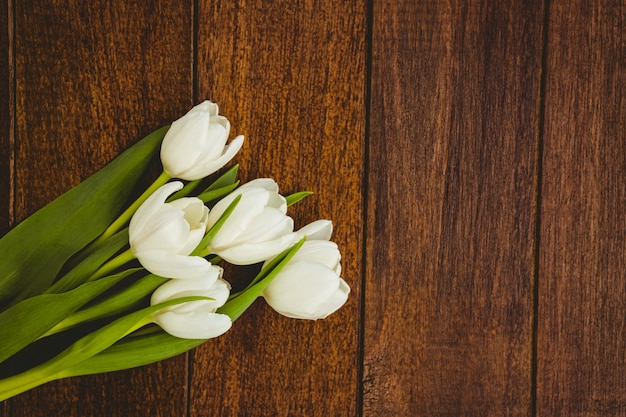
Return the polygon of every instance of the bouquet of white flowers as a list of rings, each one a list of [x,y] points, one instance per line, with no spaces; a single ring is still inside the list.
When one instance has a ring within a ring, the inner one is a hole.
[[[216,178],[211,177],[229,163],[245,142],[241,135],[229,142],[230,124],[211,101],[202,102],[168,127],[153,132],[89,178],[32,215],[0,239],[0,401],[50,381],[62,378],[120,370],[145,365],[178,355],[228,331],[236,319],[260,296],[275,310],[286,317],[309,319],[324,318],[345,304],[350,288],[340,276],[340,251],[331,240],[332,222],[319,219],[297,230],[286,209],[311,193],[305,191],[282,197],[274,180],[262,177],[239,186],[235,165]],[[261,264],[259,272],[243,290],[232,294],[222,264],[242,265]],[[163,172],[132,204],[127,204],[134,187],[159,148]]]

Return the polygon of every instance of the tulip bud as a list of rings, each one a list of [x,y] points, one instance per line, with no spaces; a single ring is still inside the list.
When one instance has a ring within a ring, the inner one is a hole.
[[[165,202],[168,197],[183,186],[181,182],[173,182],[164,185],[155,191],[139,208],[131,219],[129,227],[129,240],[132,251],[143,267],[153,274],[167,278],[194,278],[202,276],[209,271],[211,265],[206,259],[196,256],[188,256],[197,246],[205,235],[208,216],[208,209],[201,200],[194,197],[182,198],[169,203]]]
[[[307,240],[294,256],[266,287],[263,293],[265,300],[274,310],[283,315],[292,318],[315,320],[325,318],[340,308],[347,300],[350,288],[346,282],[340,278],[341,269],[340,262],[341,257],[336,243],[324,240]]]
[[[227,300],[230,292],[230,285],[225,280],[221,279],[222,269],[216,266],[212,266],[210,271],[204,276],[200,278],[181,280],[171,280],[161,286],[152,294],[151,305],[179,298],[190,296],[202,296],[212,298],[212,300],[193,301],[179,304],[162,309],[153,315],[153,321],[168,333],[176,337],[188,339],[207,339],[220,336],[232,327],[232,320],[226,315],[215,313]]]
[[[226,146],[230,131],[230,123],[225,117],[218,115],[218,105],[207,100],[191,109],[186,115],[172,123],[162,143],[161,150],[161,160],[165,172],[173,178],[178,178],[191,181],[201,179],[217,171],[230,161],[243,145],[244,137],[238,136]]]
[[[230,263],[237,265],[248,265],[261,262],[274,256],[286,249],[294,243],[297,237],[293,230],[293,220],[286,215],[287,207],[285,198],[278,193],[278,185],[272,179],[256,179],[240,187],[217,203],[209,214],[208,221],[209,228],[218,221],[226,209],[237,196],[241,194],[241,199],[224,224],[208,244],[208,249]]]

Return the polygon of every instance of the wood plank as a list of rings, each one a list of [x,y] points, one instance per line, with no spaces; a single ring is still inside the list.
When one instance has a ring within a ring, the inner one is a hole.
[[[15,2],[16,30],[16,178],[16,218],[22,219],[98,169],[143,135],[173,120],[187,110],[192,103],[191,74],[192,43],[191,2],[135,2],[102,0],[90,2],[67,0],[45,1],[30,0]],[[186,406],[186,361],[184,357],[140,370],[67,380],[46,385],[10,400],[10,416],[79,416],[96,415],[119,416],[168,416],[185,414]]]
[[[626,284],[624,280],[626,261],[626,183],[626,55],[624,25],[626,21],[626,7],[623,2],[599,1],[554,1],[550,3],[547,60],[546,102],[541,219],[539,291],[537,414],[553,416],[626,416],[626,352],[624,348]]]
[[[191,416],[203,416],[210,410],[213,415],[277,416],[357,416],[359,358],[360,290],[363,220],[363,173],[365,122],[365,2],[303,1],[296,6],[290,1],[253,1],[199,1],[198,100],[210,98],[220,104],[222,113],[231,119],[234,131],[247,135],[247,143],[238,157],[244,181],[267,175],[277,180],[285,193],[306,189],[315,190],[315,195],[298,204],[292,212],[298,227],[319,218],[331,218],[336,226],[335,240],[342,250],[344,277],[352,287],[351,299],[339,312],[323,321],[309,322],[283,318],[259,301],[242,317],[226,335],[197,349],[194,360],[190,391]],[[236,270],[226,276],[236,283],[247,277]]]
[[[473,1],[427,2],[379,0],[374,3],[373,18],[372,88],[370,110],[366,283],[365,287],[364,416],[527,416],[531,413],[532,365],[533,255],[535,224],[536,165],[543,14],[541,1]]]
[[[12,58],[10,44],[10,36],[12,36],[12,19],[8,18],[11,14],[9,7],[10,1],[0,4],[0,28],[4,28],[0,32],[0,236],[4,235],[9,229],[12,223],[13,189],[12,160],[13,156],[12,123],[13,116],[12,95]],[[7,417],[10,408],[1,401],[0,406],[0,416]]]
[[[11,225],[13,198],[13,181],[12,170],[13,146],[11,132],[11,126],[13,117],[12,88],[12,58],[10,46],[10,35],[12,35],[12,21],[9,16],[8,2],[0,6],[0,27],[4,29],[0,33],[0,180],[0,236],[4,235],[8,230]]]

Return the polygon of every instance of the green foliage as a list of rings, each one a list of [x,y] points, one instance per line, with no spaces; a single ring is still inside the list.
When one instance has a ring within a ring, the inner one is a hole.
[[[40,294],[49,288],[65,262],[73,255],[101,234],[111,223],[126,205],[134,186],[158,148],[168,128],[164,127],[154,132],[130,148],[102,169],[29,217],[0,239],[0,311],[30,296]]]
[[[239,165],[237,164],[230,168],[225,172],[206,189],[202,193],[211,191],[228,186],[237,182],[237,177]]]
[[[161,309],[178,304],[191,301],[206,300],[207,297],[190,296],[168,301],[133,312],[110,323],[79,339],[66,349],[52,359],[25,372],[0,380],[0,401],[4,400],[25,391],[53,380],[66,377],[69,369],[76,366],[103,351],[134,331],[150,323],[152,315]]]
[[[154,328],[152,332],[135,336],[128,336],[108,348],[86,360],[63,371],[64,376],[77,376],[122,370],[146,365],[173,357],[188,351],[204,343],[205,339],[184,339],[172,336],[168,334],[159,328]]]
[[[58,326],[53,329],[55,333],[61,331],[68,329],[76,325],[86,323],[94,320],[112,316],[130,311],[139,307],[141,303],[161,285],[168,281],[168,279],[156,276],[151,274],[134,280],[131,284],[119,289],[106,297],[100,298],[96,302],[77,311],[62,321]]]
[[[59,294],[45,294],[31,297],[16,304],[0,314],[0,339],[2,343],[2,349],[0,349],[0,363],[35,341],[67,316],[72,313],[137,270],[127,270],[122,273],[84,284],[74,290]]]
[[[96,249],[65,274],[65,275],[51,286],[45,293],[61,293],[75,288],[81,284],[87,281],[90,276],[102,265],[125,246],[128,244],[128,228],[106,240],[104,244]]]
[[[313,192],[309,191],[302,191],[290,195],[285,197],[288,206],[290,206],[303,199],[308,196],[313,194]]]

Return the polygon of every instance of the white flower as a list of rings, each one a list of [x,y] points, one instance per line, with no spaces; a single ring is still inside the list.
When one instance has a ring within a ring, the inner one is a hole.
[[[129,230],[129,240],[132,251],[143,267],[153,274],[168,278],[195,278],[205,275],[212,266],[205,258],[197,256],[188,256],[196,247],[205,235],[208,215],[208,210],[201,200],[194,197],[182,198],[169,203],[164,202],[170,195],[184,186],[181,182],[171,182],[161,187],[150,196],[138,209],[130,221]]]
[[[188,339],[207,339],[217,337],[223,334],[231,328],[232,322],[229,316],[215,312],[227,301],[230,291],[230,285],[225,280],[221,279],[222,269],[216,266],[212,266],[211,270],[204,276],[200,278],[181,280],[171,280],[161,286],[152,294],[151,305],[188,296],[200,296],[209,297],[213,299],[187,302],[164,308],[153,315],[153,321],[168,333],[176,337]]]
[[[294,243],[298,236],[293,231],[293,220],[286,215],[287,205],[285,198],[278,193],[278,185],[271,179],[257,179],[245,184],[218,202],[209,214],[208,227],[212,227],[219,219],[230,204],[238,195],[242,196],[238,204],[221,228],[208,244],[208,249],[230,263],[237,265],[247,265],[261,262],[276,255],[286,249]]]
[[[162,143],[161,150],[161,160],[165,172],[172,177],[187,180],[195,180],[203,178],[217,171],[230,161],[243,145],[244,137],[239,135],[226,146],[230,131],[230,123],[225,117],[218,115],[218,105],[207,100],[191,109],[186,115],[173,122]]]
[[[340,278],[341,270],[340,260],[341,256],[336,243],[325,240],[307,240],[287,264],[273,279],[264,290],[263,296],[268,304],[279,313],[290,318],[309,319],[316,319],[325,318],[340,308],[347,300],[350,288],[346,282]]]

